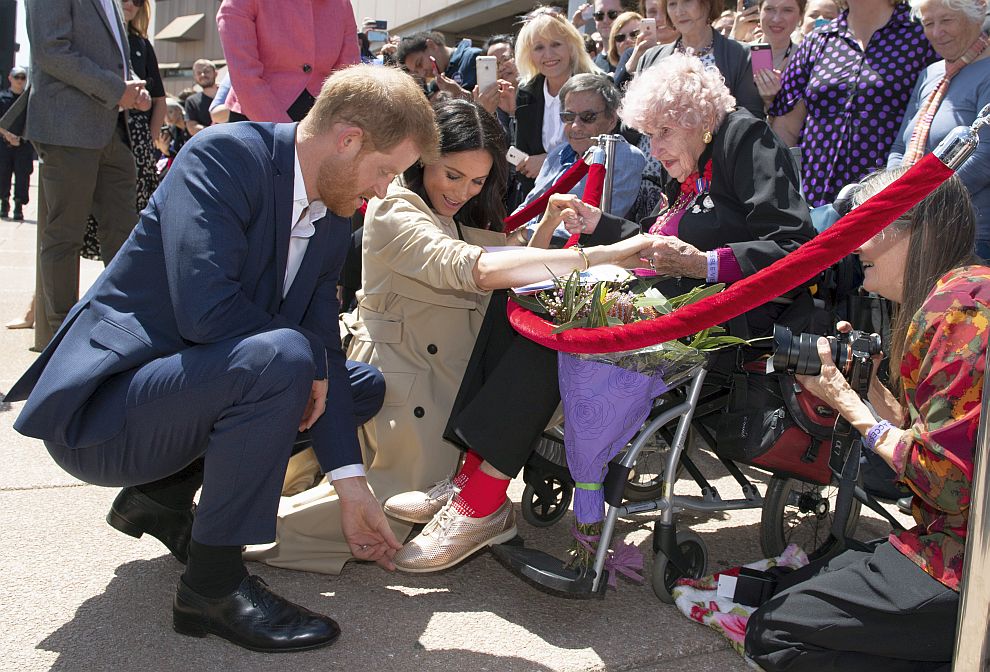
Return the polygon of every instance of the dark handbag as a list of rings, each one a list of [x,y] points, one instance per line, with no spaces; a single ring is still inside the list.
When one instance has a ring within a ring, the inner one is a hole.
[[[733,461],[758,467],[774,473],[824,485],[830,483],[832,475],[829,467],[831,430],[827,428],[829,422],[834,422],[834,416],[826,414],[823,419],[796,418],[790,403],[786,403],[783,385],[794,386],[791,377],[747,374],[735,374],[733,378],[729,402],[716,427],[716,451],[719,456]],[[799,416],[806,416],[806,412],[798,408]]]
[[[315,98],[311,95],[307,89],[304,89],[297,98],[287,110],[287,113],[291,120],[297,122],[301,121],[306,115],[315,103]]]

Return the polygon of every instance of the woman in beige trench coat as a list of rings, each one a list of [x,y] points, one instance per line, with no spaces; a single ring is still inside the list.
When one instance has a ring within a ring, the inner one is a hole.
[[[397,493],[423,489],[451,475],[456,466],[458,451],[441,437],[480,328],[491,290],[546,279],[548,268],[561,275],[593,263],[635,263],[649,242],[632,240],[586,251],[524,249],[487,253],[484,248],[507,245],[503,234],[468,226],[467,222],[499,225],[504,212],[501,203],[507,177],[501,129],[496,120],[471,102],[458,100],[439,103],[436,110],[441,137],[441,162],[427,167],[414,166],[390,186],[384,198],[371,199],[366,213],[362,249],[362,287],[355,312],[342,316],[342,324],[351,338],[347,358],[380,367],[386,379],[386,398],[379,414],[359,429],[369,484],[381,501]],[[324,480],[318,486],[282,500],[275,546],[248,552],[248,557],[277,567],[338,574],[351,555],[341,533],[338,503],[331,484]],[[314,458],[303,453],[293,458],[285,484],[313,479],[318,468]],[[407,537],[412,526],[389,520],[398,539]],[[555,217],[547,226],[552,230],[560,219]]]

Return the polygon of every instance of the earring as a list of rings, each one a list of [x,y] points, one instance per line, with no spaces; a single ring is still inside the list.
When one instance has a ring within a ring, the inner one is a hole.
[[[710,144],[712,141],[713,137],[711,132],[706,130],[703,135],[702,139],[704,143],[705,144]]]

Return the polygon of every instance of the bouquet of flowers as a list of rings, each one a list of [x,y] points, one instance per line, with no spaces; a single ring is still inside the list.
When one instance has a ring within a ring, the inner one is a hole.
[[[682,341],[672,341],[633,351],[586,355],[559,353],[558,375],[564,414],[565,453],[569,470],[575,481],[574,508],[577,526],[573,532],[577,543],[572,548],[573,564],[586,568],[592,563],[604,516],[604,497],[603,484],[609,461],[627,445],[649,416],[655,398],[689,379],[706,361],[707,352],[726,346],[747,343],[741,339],[726,335],[721,327],[715,326],[703,330]],[[656,281],[637,279],[583,283],[580,274],[576,271],[566,278],[555,278],[551,289],[512,297],[520,305],[536,313],[545,315],[556,326],[554,334],[573,328],[613,326],[657,317],[721,291],[725,285],[701,286],[677,297],[666,297],[652,286]],[[609,568],[630,575],[630,548],[617,548],[612,551]]]

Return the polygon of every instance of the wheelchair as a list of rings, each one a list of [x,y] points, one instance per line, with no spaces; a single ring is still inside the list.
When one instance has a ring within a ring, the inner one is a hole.
[[[707,571],[708,551],[702,539],[692,531],[677,528],[676,514],[681,511],[704,512],[761,509],[760,548],[766,557],[780,555],[791,542],[801,546],[814,559],[840,552],[850,544],[863,505],[871,507],[897,528],[900,524],[878,503],[894,501],[882,477],[871,484],[852,483],[838,523],[835,519],[848,446],[832,441],[837,412],[799,388],[790,376],[765,373],[769,350],[743,346],[713,353],[688,381],[658,398],[642,428],[609,465],[604,484],[607,512],[592,570],[582,573],[545,554],[511,542],[492,548],[497,558],[512,571],[542,589],[567,597],[604,596],[605,563],[618,517],[660,511],[651,539],[654,558],[651,582],[655,594],[664,602],[673,602],[672,591],[679,578],[701,578]],[[526,484],[520,508],[525,521],[536,527],[550,527],[566,516],[575,484],[567,469],[562,427],[558,425],[546,430],[535,443],[522,475]],[[849,287],[858,283],[847,268],[836,268],[827,273],[818,287],[817,315],[811,320],[816,333],[830,333],[823,327],[841,317],[876,326],[878,321],[866,316],[877,311],[876,301],[857,298]],[[741,497],[724,499],[698,467],[692,453],[706,448],[740,487]],[[732,431],[745,421],[763,435],[757,452]],[[739,466],[754,467],[771,474],[763,495]],[[700,489],[701,496],[676,495],[674,486],[686,473]],[[754,411],[749,419],[732,415],[733,399],[746,398]]]

